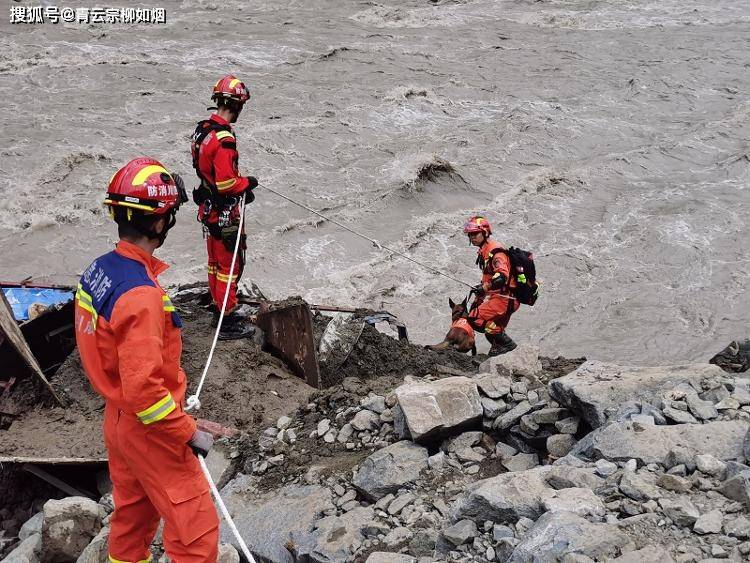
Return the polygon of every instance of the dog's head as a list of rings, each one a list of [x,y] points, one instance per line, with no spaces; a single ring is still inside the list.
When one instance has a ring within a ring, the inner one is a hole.
[[[462,302],[458,303],[453,302],[450,297],[448,301],[451,309],[451,313],[452,321],[455,321],[462,317],[467,316],[467,299],[465,298]]]

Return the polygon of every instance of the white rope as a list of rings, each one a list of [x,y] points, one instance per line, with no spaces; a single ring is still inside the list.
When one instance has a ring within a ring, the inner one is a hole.
[[[203,387],[208,370],[212,360],[224,317],[229,294],[230,294],[231,282],[241,239],[244,219],[245,203],[245,194],[243,193],[240,204],[240,216],[237,235],[229,272],[226,291],[224,297],[215,333],[208,357],[205,365],[197,388],[194,394],[187,398],[185,410],[190,412],[192,409],[199,410],[201,405],[199,397]]]
[[[216,501],[219,506],[223,516],[238,543],[243,554],[250,563],[256,563],[246,544],[240,534],[223,501],[220,496],[219,492],[211,476],[203,456],[199,454],[197,456],[203,472],[209,484],[212,493]]]

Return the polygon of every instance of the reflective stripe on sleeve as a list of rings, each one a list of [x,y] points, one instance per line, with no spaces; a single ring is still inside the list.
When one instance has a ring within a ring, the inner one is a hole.
[[[165,397],[146,409],[135,414],[145,426],[163,419],[175,409],[176,405],[170,393]]]
[[[226,138],[230,138],[234,139],[234,137],[232,133],[228,131],[220,131],[216,134],[216,138],[219,140]]]
[[[235,184],[237,180],[236,178],[233,178],[228,180],[222,181],[217,181],[216,184],[218,190],[221,191],[231,188]]]
[[[96,327],[98,315],[93,305],[93,301],[90,295],[82,289],[82,286],[79,282],[75,298],[78,304],[81,308],[87,311],[91,314],[93,326]]]
[[[164,311],[173,312],[175,311],[175,308],[170,299],[167,295],[162,296],[163,303],[163,307]]]

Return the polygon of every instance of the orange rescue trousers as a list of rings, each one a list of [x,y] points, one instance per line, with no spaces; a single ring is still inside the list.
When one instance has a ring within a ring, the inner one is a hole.
[[[207,233],[206,240],[208,259],[208,275],[209,289],[214,305],[221,310],[228,283],[230,287],[227,301],[226,312],[231,312],[237,304],[237,283],[243,272],[245,261],[245,251],[244,228],[238,251],[238,255],[235,262],[234,271],[230,279],[229,273],[233,254],[233,244],[232,250],[228,250],[221,239]]]
[[[161,517],[165,522],[163,534],[165,551],[174,563],[214,563],[218,556],[218,518],[210,495],[208,483],[203,475],[198,461],[187,444],[174,439],[169,428],[170,421],[166,419],[150,425],[143,425],[134,415],[125,413],[107,404],[104,419],[104,437],[109,456],[109,469],[112,482],[115,509],[111,519],[109,542],[110,563],[132,563],[150,561],[150,547]]]
[[[469,313],[468,321],[475,329],[488,335],[499,334],[504,332],[507,326],[511,316],[519,308],[519,304],[516,300],[511,301],[506,297],[500,295],[490,294],[481,299],[477,299],[472,309]]]

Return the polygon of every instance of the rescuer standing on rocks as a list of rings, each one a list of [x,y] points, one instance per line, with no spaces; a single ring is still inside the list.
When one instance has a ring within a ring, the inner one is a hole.
[[[75,300],[75,320],[76,338],[82,365],[93,387],[106,401],[103,430],[113,488],[114,509],[109,537],[109,562],[114,563],[151,561],[150,547],[161,517],[165,522],[163,535],[165,551],[174,562],[201,563],[216,561],[218,554],[218,519],[205,478],[194,452],[205,456],[213,443],[211,435],[196,429],[196,421],[182,409],[187,379],[180,365],[182,346],[180,317],[156,278],[168,266],[153,256],[174,225],[177,209],[187,198],[182,181],[151,158],[137,158],[126,165],[111,178],[104,203],[117,224],[120,241],[114,250],[96,259],[82,274]]]
[[[194,201],[199,207],[198,220],[203,223],[207,243],[209,288],[213,302],[215,327],[227,290],[229,291],[224,319],[219,335],[219,339],[233,339],[251,336],[255,329],[237,306],[237,285],[245,264],[246,236],[244,232],[239,232],[240,198],[244,193],[247,204],[255,199],[252,190],[259,184],[253,176],[243,177],[238,173],[238,155],[235,134],[230,124],[236,122],[249,96],[246,86],[232,74],[218,80],[213,90],[212,99],[216,104],[217,112],[199,123],[193,135],[191,147],[193,165],[201,183],[193,192]],[[234,273],[229,274],[237,236],[241,237]]]
[[[491,346],[488,356],[496,356],[512,351],[517,345],[505,331],[511,316],[519,308],[519,301],[509,296],[516,283],[515,277],[511,276],[511,262],[505,248],[498,242],[491,238],[492,231],[489,223],[483,216],[472,216],[466,222],[463,229],[472,245],[478,247],[476,262],[482,272],[482,284],[475,288],[476,298],[467,320],[475,330],[484,333]]]

